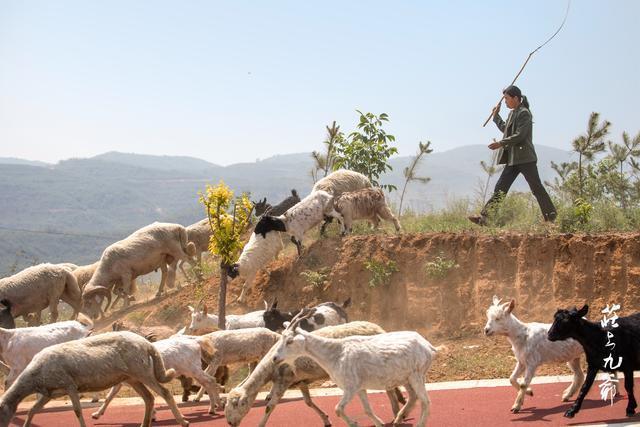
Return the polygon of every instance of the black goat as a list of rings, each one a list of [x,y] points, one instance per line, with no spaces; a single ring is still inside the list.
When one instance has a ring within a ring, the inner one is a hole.
[[[640,313],[629,316],[617,318],[618,327],[613,327],[608,324],[603,328],[599,322],[591,322],[583,318],[588,313],[588,305],[584,305],[579,311],[575,308],[568,310],[558,309],[554,316],[554,321],[548,333],[549,340],[554,341],[572,338],[578,341],[584,349],[588,365],[586,379],[580,390],[578,397],[570,409],[565,412],[564,416],[571,418],[580,410],[583,401],[594,381],[598,371],[613,372],[620,371],[624,373],[625,380],[624,385],[628,395],[628,402],[626,410],[626,416],[634,416],[637,405],[633,391],[634,380],[633,376],[634,370],[640,370]]]
[[[11,309],[12,305],[10,301],[6,299],[0,300],[0,304],[5,307],[0,309],[0,327],[6,329],[15,329],[16,325],[15,324],[14,318],[11,313]]]
[[[310,332],[326,326],[349,322],[348,316],[345,310],[351,303],[351,298],[349,298],[341,305],[334,302],[328,302],[322,303],[310,309],[312,313],[309,317],[302,320],[299,325],[302,329]],[[301,310],[297,310],[288,312],[283,312],[277,309],[277,298],[265,311],[263,315],[265,323],[265,327],[275,332],[283,331],[284,327],[283,324],[292,320]]]
[[[291,195],[278,204],[273,206],[266,202],[266,197],[257,202],[253,201],[254,207],[254,211],[256,216],[261,216],[265,214],[268,214],[272,216],[277,216],[281,215],[296,204],[301,200],[296,190],[292,188]]]

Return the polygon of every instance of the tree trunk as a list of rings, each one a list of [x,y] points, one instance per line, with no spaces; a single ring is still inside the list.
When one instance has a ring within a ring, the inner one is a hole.
[[[226,329],[226,299],[227,277],[226,273],[227,269],[227,265],[221,261],[220,266],[221,273],[220,274],[219,302],[218,313],[219,322],[218,320],[218,327],[221,331]]]

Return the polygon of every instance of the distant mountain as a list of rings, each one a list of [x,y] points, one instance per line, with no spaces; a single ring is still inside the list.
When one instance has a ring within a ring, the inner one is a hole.
[[[112,152],[86,159],[69,159],[54,165],[0,161],[0,277],[36,261],[87,263],[95,261],[109,244],[154,221],[175,222],[188,225],[204,217],[203,207],[198,203],[198,193],[209,183],[215,184],[221,179],[237,192],[250,192],[254,200],[262,197],[278,202],[289,195],[289,191],[295,187],[302,197],[309,192],[313,184],[310,174],[313,162],[309,153],[279,155],[251,163],[241,163],[223,167],[199,159],[186,157],[138,155]],[[415,183],[409,184],[404,205],[418,211],[443,208],[449,200],[474,196],[480,183],[487,181],[479,165],[480,160],[490,161],[490,152],[484,145],[473,145],[427,155],[419,170],[420,175],[432,177],[427,185]],[[554,174],[549,165],[550,160],[560,162],[569,160],[570,152],[537,145],[540,173],[543,180],[552,178]],[[411,157],[396,157],[390,161],[394,170],[382,177],[381,182],[396,185],[400,190],[403,183],[402,171],[409,163]],[[521,177],[514,185],[514,189],[527,189],[526,183]],[[390,194],[390,202],[398,204],[399,192]]]
[[[0,157],[0,164],[7,164],[26,165],[33,166],[46,167],[51,166],[51,164],[39,161],[35,161],[17,158],[9,157]]]

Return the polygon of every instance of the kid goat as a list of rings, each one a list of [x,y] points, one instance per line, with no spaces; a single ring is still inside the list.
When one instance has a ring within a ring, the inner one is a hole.
[[[487,310],[487,323],[484,329],[485,335],[490,336],[494,334],[505,335],[512,345],[512,350],[517,361],[516,365],[510,377],[510,383],[519,391],[511,411],[515,413],[521,409],[526,394],[534,395],[529,386],[539,365],[555,362],[566,362],[573,372],[573,379],[571,385],[563,392],[562,401],[568,401],[582,383],[584,379],[580,364],[580,357],[583,352],[579,343],[573,339],[561,342],[552,342],[546,337],[551,325],[542,323],[525,323],[516,318],[512,313],[515,306],[515,300],[501,304],[501,300],[494,296],[493,303]],[[524,382],[520,383],[518,379],[524,372]]]
[[[575,307],[571,310],[559,309],[554,316],[554,321],[548,333],[549,340],[554,341],[566,340],[572,338],[578,341],[584,349],[588,365],[586,379],[575,402],[570,409],[565,412],[564,416],[571,418],[580,410],[583,400],[591,387],[599,370],[610,372],[623,371],[625,379],[625,389],[628,393],[627,416],[634,416],[637,405],[633,391],[633,376],[634,370],[640,370],[640,312],[626,317],[620,317],[616,320],[618,328],[608,324],[603,328],[599,322],[590,322],[584,318],[588,312],[588,305],[584,305],[579,311]],[[609,345],[609,341],[614,342],[613,346]]]
[[[310,358],[326,371],[334,382],[343,390],[343,395],[336,408],[336,414],[346,421],[349,426],[355,423],[344,412],[345,405],[358,393],[365,411],[377,427],[384,426],[383,421],[374,414],[369,404],[366,389],[377,389],[388,390],[404,384],[409,394],[409,400],[399,411],[394,420],[395,424],[399,424],[415,404],[417,400],[421,401],[422,412],[417,426],[425,426],[429,408],[429,401],[424,382],[425,376],[438,350],[419,334],[412,331],[393,332],[370,336],[355,336],[338,339],[327,338],[310,333],[298,328],[300,321],[309,313],[305,310],[297,316],[283,333],[273,357],[274,363],[293,362],[297,357],[306,356]]]

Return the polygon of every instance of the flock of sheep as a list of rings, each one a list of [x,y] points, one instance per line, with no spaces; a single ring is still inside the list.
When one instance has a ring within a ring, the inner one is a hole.
[[[91,417],[99,419],[124,383],[132,387],[145,401],[144,426],[149,426],[154,416],[152,391],[164,398],[179,425],[188,425],[164,384],[177,377],[183,385],[183,401],[188,401],[194,379],[200,386],[195,399],[199,401],[205,392],[209,395],[209,413],[223,408],[228,424],[237,427],[253,405],[260,389],[271,381],[272,385],[260,426],[264,426],[286,390],[295,384],[300,388],[306,404],[316,412],[325,426],[331,425],[328,416],[310,399],[309,383],[330,378],[344,391],[335,413],[349,425],[357,425],[344,411],[346,404],[357,394],[365,411],[377,427],[385,424],[371,409],[367,396],[368,389],[386,390],[394,415],[394,425],[402,422],[419,401],[421,411],[416,425],[424,427],[430,410],[424,379],[435,357],[445,347],[435,347],[415,331],[385,332],[380,326],[364,321],[350,321],[347,311],[351,301],[322,303],[314,307],[282,312],[276,302],[243,315],[227,315],[225,330],[216,331],[218,316],[208,312],[206,305],[189,306],[192,321],[178,332],[166,327],[132,328],[120,322],[113,323],[113,331],[92,335],[95,320],[107,310],[113,296],[121,299],[126,307],[135,296],[135,278],[158,269],[163,272],[158,293],[175,285],[176,271],[185,262],[195,264],[207,249],[210,232],[206,219],[186,228],[177,224],[154,223],[107,247],[97,263],[80,267],[70,264],[42,264],[0,280],[0,346],[3,361],[9,371],[0,403],[0,427],[9,425],[21,400],[34,393],[38,396],[24,423],[30,425],[34,416],[50,399],[68,394],[81,427],[85,425],[80,402],[81,395],[111,388],[104,402]],[[618,320],[625,327],[617,330],[618,348],[613,354],[625,357],[618,370],[604,365],[600,361],[609,331],[583,318],[589,308],[557,311],[553,324],[523,323],[513,315],[514,301],[503,303],[495,297],[487,312],[486,335],[505,334],[512,344],[517,363],[510,380],[518,392],[512,411],[519,412],[537,367],[542,363],[567,361],[574,373],[574,380],[561,398],[568,400],[582,384],[578,398],[566,416],[574,416],[599,370],[624,372],[629,401],[626,415],[634,415],[636,404],[633,394],[633,370],[640,367],[640,314]],[[381,219],[391,221],[399,232],[400,225],[385,202],[381,189],[373,188],[367,178],[353,171],[339,170],[317,182],[310,194],[301,200],[295,191],[279,205],[269,206],[264,199],[254,204],[260,217],[236,264],[226,272],[231,278],[239,276],[244,280],[240,300],[258,271],[281,251],[288,233],[301,256],[303,234],[324,221],[321,231],[331,218],[339,220],[343,234],[350,231],[353,220],[367,219],[376,227]],[[226,365],[250,364],[250,375],[221,399],[219,387],[225,383]],[[52,324],[15,329],[14,317],[21,316],[32,325],[39,325],[43,309],[49,308]],[[60,299],[73,307],[75,320],[57,322],[57,306]],[[585,382],[578,359],[586,351],[589,368]],[[406,389],[407,401],[398,387]],[[517,380],[524,372],[524,382]]]

